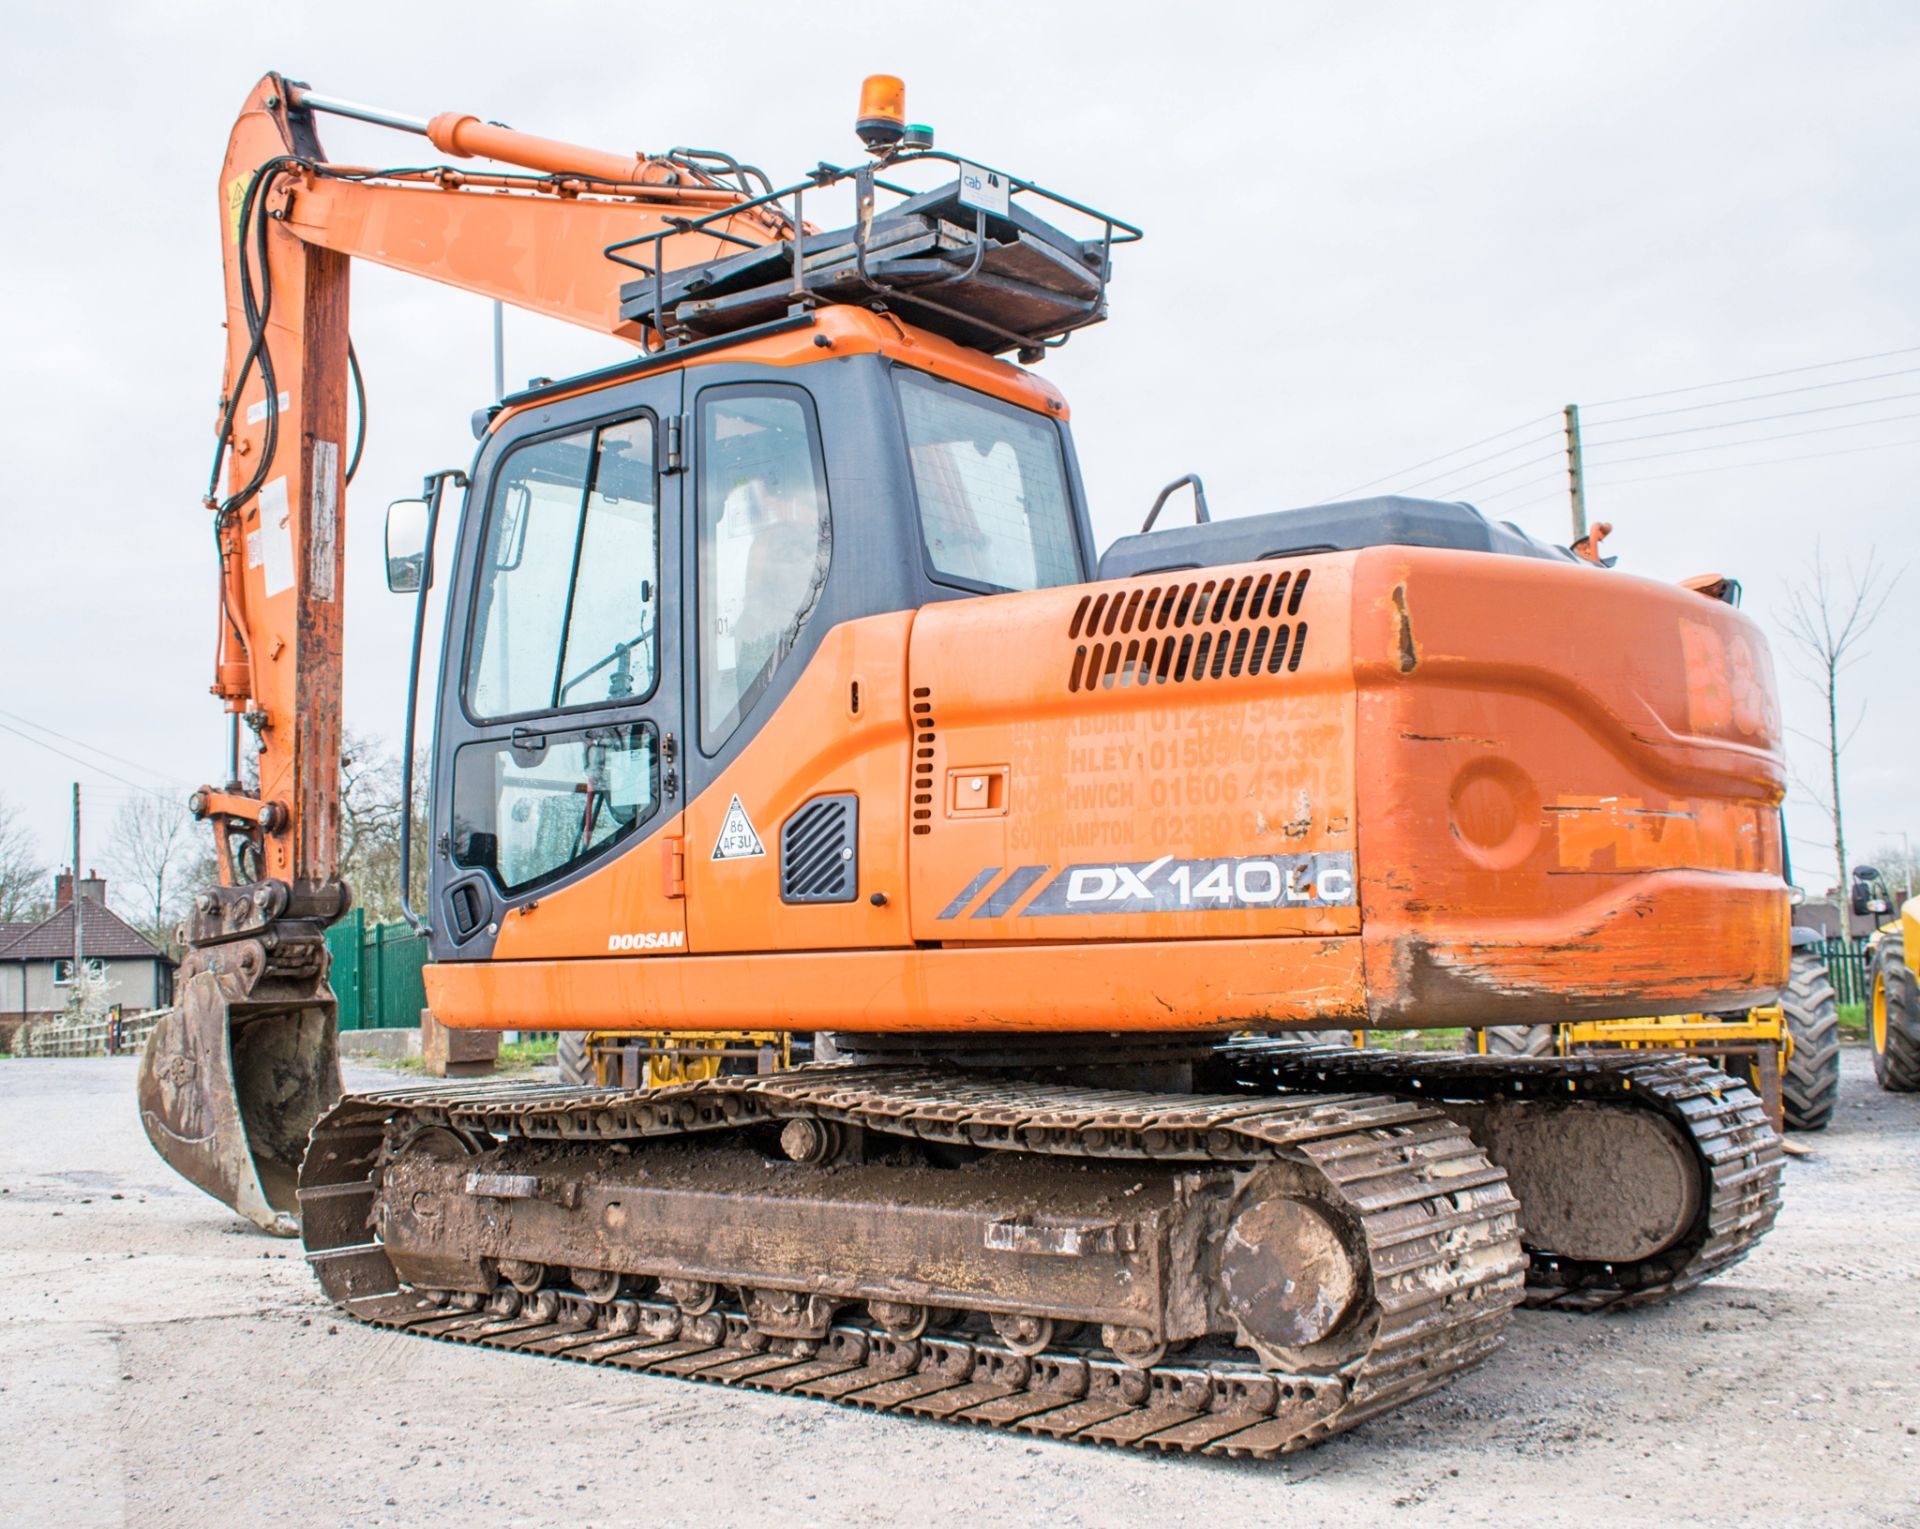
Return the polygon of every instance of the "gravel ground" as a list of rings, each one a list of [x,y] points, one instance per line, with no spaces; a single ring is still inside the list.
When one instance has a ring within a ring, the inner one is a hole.
[[[1878,1093],[1862,1051],[1851,1050],[1837,1123],[1787,1168],[1786,1205],[1774,1233],[1744,1265],[1667,1308],[1607,1319],[1521,1313],[1502,1353],[1440,1394],[1307,1453],[1264,1465],[1099,1450],[409,1339],[338,1323],[292,1246],[263,1237],[172,1176],[149,1150],[132,1112],[132,1060],[0,1060],[0,1521],[25,1524],[641,1525],[962,1523],[970,1526],[1247,1523],[1920,1524],[1920,1097]]]

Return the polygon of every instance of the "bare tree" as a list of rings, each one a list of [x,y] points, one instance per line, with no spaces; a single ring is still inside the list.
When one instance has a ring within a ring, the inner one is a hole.
[[[400,841],[403,819],[400,762],[386,751],[378,738],[350,733],[343,739],[341,794],[341,874],[351,887],[356,904],[375,922],[396,920],[402,916],[399,877]],[[417,908],[424,901],[427,833],[424,793],[419,787],[427,777],[417,764],[413,821],[412,900]]]
[[[71,1020],[93,1020],[105,1015],[111,1005],[111,982],[101,963],[85,959],[73,970],[65,991],[62,1017]]]
[[[199,845],[194,823],[182,801],[156,793],[141,792],[127,799],[115,817],[106,863],[113,876],[116,898],[137,928],[162,946],[168,945],[184,899],[198,890],[204,879],[205,846]]]
[[[0,923],[23,922],[44,914],[46,906],[47,869],[40,860],[34,835],[4,796],[0,796]]]
[[[1849,560],[1843,590],[1831,578],[1818,540],[1809,579],[1790,587],[1785,630],[1799,657],[1788,666],[1819,695],[1826,719],[1823,735],[1791,729],[1796,736],[1824,748],[1828,760],[1825,783],[1810,783],[1795,773],[1793,781],[1821,807],[1831,826],[1843,933],[1847,927],[1844,911],[1849,887],[1840,760],[1865,717],[1866,701],[1842,728],[1841,677],[1864,655],[1858,651],[1884,608],[1901,573],[1881,564],[1873,547],[1867,550],[1864,571],[1857,571]]]
[[[1911,834],[1902,833],[1897,847],[1888,836],[1883,836],[1881,844],[1872,854],[1872,862],[1882,873],[1897,904],[1913,896],[1916,888],[1920,888],[1920,849],[1915,849]]]
[[[144,792],[129,799],[117,815],[106,863],[114,878],[114,899],[129,920],[161,945],[171,945],[174,930],[194,895],[219,880],[211,833],[194,822],[181,802]],[[348,733],[342,748],[340,873],[371,921],[389,921],[400,918],[399,851],[402,814],[400,765],[378,738]],[[427,864],[424,851],[428,832],[424,791],[417,791],[414,816],[413,899],[417,907],[424,899]],[[4,804],[0,804],[0,917],[5,917],[5,830]],[[45,875],[34,865],[25,874],[36,882]]]

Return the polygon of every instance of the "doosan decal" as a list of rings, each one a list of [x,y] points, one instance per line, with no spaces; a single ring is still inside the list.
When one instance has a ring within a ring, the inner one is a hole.
[[[685,937],[683,930],[651,931],[613,934],[609,936],[609,951],[621,951],[678,949],[684,947]]]

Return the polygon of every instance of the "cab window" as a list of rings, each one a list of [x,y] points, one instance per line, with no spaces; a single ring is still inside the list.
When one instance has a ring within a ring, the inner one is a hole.
[[[490,872],[504,893],[516,893],[553,879],[637,831],[654,814],[659,802],[657,733],[651,725],[640,721],[545,733],[517,727],[512,738],[466,744],[455,752],[451,852],[455,865]]]
[[[792,386],[707,389],[699,405],[698,562],[700,737],[709,755],[722,747],[764,692],[814,610],[827,576],[832,542],[826,483],[814,413],[806,393]]]
[[[511,451],[496,473],[482,553],[466,688],[469,709],[479,720],[624,702],[650,695],[657,675],[658,527],[653,420],[645,417],[533,442]]]
[[[965,388],[901,368],[896,374],[923,536],[934,577],[988,591],[1022,591],[1076,582],[1082,577],[1060,435],[1054,422]]]

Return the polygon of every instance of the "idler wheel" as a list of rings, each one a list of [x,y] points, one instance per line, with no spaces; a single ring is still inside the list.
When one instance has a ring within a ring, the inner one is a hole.
[[[499,1265],[500,1274],[518,1291],[524,1294],[530,1294],[540,1289],[545,1281],[547,1272],[544,1264],[503,1258]]]
[[[1029,1357],[1039,1354],[1049,1347],[1054,1339],[1055,1325],[1051,1318],[1037,1316],[996,1314],[991,1319],[993,1330],[1008,1349],[1017,1354]]]
[[[1220,1279],[1227,1310],[1250,1340],[1266,1349],[1295,1350],[1326,1341],[1345,1325],[1360,1301],[1364,1273],[1339,1225],[1323,1206],[1285,1193],[1247,1193],[1227,1230],[1221,1252]]]
[[[710,1282],[678,1279],[661,1279],[659,1286],[660,1294],[688,1316],[700,1316],[712,1310],[718,1298],[718,1286]]]
[[[622,1281],[618,1271],[576,1268],[571,1271],[574,1286],[588,1299],[603,1306],[611,1302],[618,1296]]]
[[[807,1117],[795,1117],[787,1121],[780,1134],[780,1146],[785,1155],[794,1162],[811,1165],[824,1163],[839,1154],[844,1139],[838,1123]]]
[[[904,1342],[919,1338],[927,1329],[931,1315],[930,1308],[914,1304],[881,1300],[871,1300],[867,1303],[869,1312],[876,1324],[891,1337]]]
[[[742,1303],[747,1317],[753,1328],[769,1339],[820,1340],[829,1333],[836,1304],[831,1298],[778,1289],[749,1288],[742,1290]]]
[[[1148,1329],[1107,1324],[1102,1326],[1101,1337],[1103,1344],[1127,1365],[1139,1370],[1147,1370],[1162,1362],[1168,1351],[1168,1344],[1157,1337]]]

